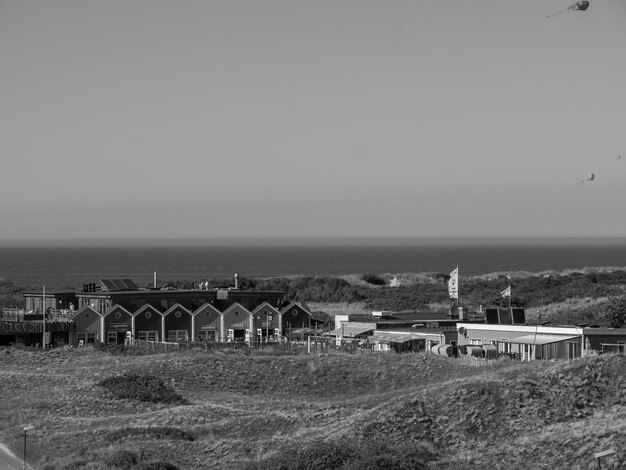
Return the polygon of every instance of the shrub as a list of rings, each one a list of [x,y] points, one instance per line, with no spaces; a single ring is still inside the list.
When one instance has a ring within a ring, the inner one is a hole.
[[[161,403],[183,405],[189,403],[183,397],[174,390],[166,385],[159,377],[152,375],[140,375],[131,373],[123,375],[106,378],[99,382],[99,385],[105,388],[111,392],[118,398],[135,400],[156,403]]]
[[[163,426],[159,427],[128,427],[112,431],[106,435],[106,439],[111,442],[123,441],[134,438],[146,439],[144,438],[159,439],[176,440],[193,441],[194,437],[190,433],[174,427]]]
[[[179,470],[181,469],[177,466],[168,462],[162,461],[164,462],[154,462],[144,463],[136,467],[134,467],[138,470]]]
[[[285,448],[275,456],[260,462],[251,463],[243,468],[247,470],[316,470],[320,469],[331,470],[415,470],[427,468],[427,463],[435,458],[428,450],[414,444],[400,444],[368,440],[362,441],[344,439],[336,442],[319,442],[301,449]]]
[[[97,342],[90,345],[93,349],[99,352],[106,353],[113,355],[132,356],[144,356],[150,353],[149,352],[136,347],[128,346],[121,344],[101,343]]]
[[[378,275],[374,274],[362,274],[361,279],[369,284],[380,286],[382,286],[387,284],[386,280],[382,277]]]
[[[124,469],[129,469],[137,464],[138,460],[137,456],[133,452],[126,450],[121,449],[114,452],[108,456],[104,460],[108,467]]]

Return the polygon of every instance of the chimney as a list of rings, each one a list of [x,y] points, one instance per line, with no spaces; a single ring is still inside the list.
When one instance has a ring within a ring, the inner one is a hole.
[[[158,272],[154,271],[154,288],[158,287],[157,286],[157,273]]]
[[[235,284],[234,289],[238,289],[238,274],[236,273],[234,274],[234,278]]]

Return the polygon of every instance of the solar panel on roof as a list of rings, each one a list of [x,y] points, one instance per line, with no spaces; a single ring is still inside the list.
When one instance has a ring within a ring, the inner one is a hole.
[[[113,291],[127,291],[138,290],[137,285],[130,279],[103,279],[100,281],[104,289],[102,290]]]
[[[513,323],[516,324],[525,324],[526,322],[525,309],[521,308],[514,308],[513,310],[512,308],[513,319]]]
[[[486,322],[488,324],[498,324],[499,322],[498,308],[487,308],[486,310],[485,308]]]

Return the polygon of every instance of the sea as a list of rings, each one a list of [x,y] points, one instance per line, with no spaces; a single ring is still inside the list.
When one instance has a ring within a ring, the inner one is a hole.
[[[217,278],[233,279],[235,272],[240,277],[263,278],[285,276],[337,276],[351,274],[449,273],[458,266],[460,276],[476,276],[497,273],[526,273],[559,272],[592,269],[626,269],[626,240],[618,238],[595,238],[591,239],[555,238],[543,239],[482,238],[478,239],[322,239],[296,240],[98,240],[32,241],[26,242],[4,241],[0,243],[0,278],[22,288],[79,289],[85,284],[104,279],[132,279],[140,288],[152,285],[155,271],[159,281],[199,281]]]

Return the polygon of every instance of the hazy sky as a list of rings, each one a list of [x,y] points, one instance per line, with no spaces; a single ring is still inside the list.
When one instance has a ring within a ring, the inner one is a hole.
[[[592,0],[589,10],[547,19],[546,14],[568,7],[572,0],[386,1],[321,0],[173,1],[148,0],[0,1],[0,238],[101,237],[254,237],[499,235],[626,235],[626,0]],[[597,176],[593,182],[579,184],[591,172]]]

